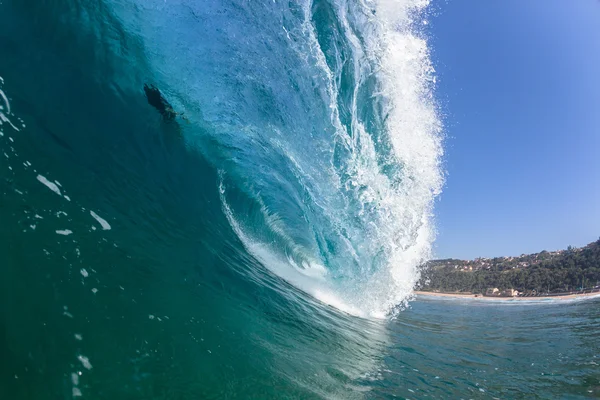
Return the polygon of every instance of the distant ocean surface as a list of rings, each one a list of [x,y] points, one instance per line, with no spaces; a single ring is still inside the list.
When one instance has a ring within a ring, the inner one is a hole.
[[[308,1],[70,0],[0,0],[0,399],[248,399],[597,398],[600,394],[600,313],[598,300],[505,304],[486,304],[464,300],[414,299],[412,289],[420,277],[418,266],[430,256],[435,233],[433,204],[443,185],[443,129],[435,97],[435,75],[427,44],[428,1]],[[144,96],[144,84],[155,85],[180,116],[166,121]]]

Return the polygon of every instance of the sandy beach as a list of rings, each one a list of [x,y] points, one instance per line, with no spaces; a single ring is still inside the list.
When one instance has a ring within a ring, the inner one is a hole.
[[[569,300],[583,298],[587,298],[600,297],[600,292],[580,294],[575,294],[559,296],[555,296],[523,297],[487,297],[479,295],[455,293],[442,293],[436,292],[414,291],[418,298],[420,296],[437,297],[441,297],[467,299],[490,301],[527,301],[550,300]]]

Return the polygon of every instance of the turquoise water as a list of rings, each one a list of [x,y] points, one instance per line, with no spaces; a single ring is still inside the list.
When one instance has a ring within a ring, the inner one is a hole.
[[[254,399],[471,398],[593,398],[600,391],[598,301],[508,305],[420,299],[409,303],[420,263],[429,256],[434,233],[431,206],[443,183],[441,125],[433,95],[434,75],[421,22],[428,14],[418,3],[156,1],[132,2],[3,0],[0,6],[0,333],[0,398]],[[184,112],[187,120],[165,121],[144,97],[143,83],[155,84],[178,112]]]

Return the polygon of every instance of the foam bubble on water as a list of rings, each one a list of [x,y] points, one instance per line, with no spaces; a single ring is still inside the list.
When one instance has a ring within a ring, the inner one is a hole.
[[[71,230],[66,229],[64,230],[56,230],[56,232],[57,234],[67,236],[73,233]]]
[[[60,196],[61,196],[61,192],[58,186],[54,183],[45,178],[45,177],[41,175],[37,175],[37,180],[43,184],[51,190]]]
[[[15,131],[20,131],[8,118],[4,113],[0,112],[0,126],[4,123],[6,123],[10,125]],[[4,137],[4,133],[0,132],[2,137],[3,135]],[[0,92],[1,94],[1,90]]]
[[[81,275],[85,278],[86,278],[90,275],[89,274],[85,268],[82,268],[80,271]]]
[[[2,99],[4,103],[4,106],[2,106],[2,110],[6,110],[6,114],[11,114],[10,104],[8,99],[4,92],[0,89],[0,99]],[[2,82],[3,84],[3,81]]]
[[[99,216],[93,211],[90,210],[90,213],[92,217],[98,221],[103,229],[104,230],[110,230],[111,228],[111,227],[108,222]]]
[[[82,363],[83,367],[89,370],[93,368],[93,367],[89,360],[86,356],[80,355],[76,358]]]

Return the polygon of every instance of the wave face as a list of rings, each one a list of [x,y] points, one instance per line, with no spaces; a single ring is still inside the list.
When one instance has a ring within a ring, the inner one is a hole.
[[[164,1],[157,0],[124,6],[119,2],[110,6],[129,32],[137,32],[153,80],[201,131],[185,129],[185,140],[205,155],[220,172],[219,189],[223,212],[244,246],[270,270],[306,292],[345,311],[364,316],[385,316],[406,300],[418,278],[417,266],[429,256],[433,237],[432,204],[442,185],[441,159],[441,127],[432,92],[435,81],[426,41],[418,31],[428,2],[416,1],[263,3]]]

